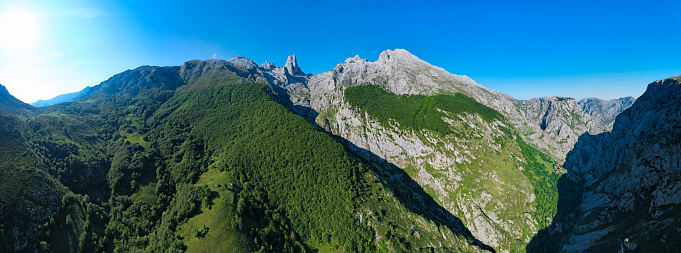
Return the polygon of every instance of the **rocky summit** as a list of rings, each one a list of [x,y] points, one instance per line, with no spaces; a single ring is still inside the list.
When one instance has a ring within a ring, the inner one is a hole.
[[[145,66],[119,73],[73,98],[72,102],[37,108],[19,102],[0,85],[0,104],[2,137],[0,172],[7,184],[1,185],[0,234],[4,251],[32,251],[52,247],[53,251],[201,251],[208,245],[231,244],[236,251],[300,251],[304,249],[358,252],[527,252],[662,251],[679,250],[679,196],[681,77],[652,82],[642,97],[610,100],[547,97],[519,100],[479,84],[467,76],[455,74],[434,66],[403,49],[384,50],[374,62],[354,55],[323,74],[306,74],[292,54],[283,67],[266,62],[259,66],[252,60],[239,56],[224,60],[189,61],[180,66],[159,67]],[[23,191],[32,183],[42,191]]]

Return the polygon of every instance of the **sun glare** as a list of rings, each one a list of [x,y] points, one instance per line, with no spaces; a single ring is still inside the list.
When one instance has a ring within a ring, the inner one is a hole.
[[[38,31],[37,20],[33,14],[24,10],[17,9],[7,11],[0,16],[0,43],[5,51],[9,53],[25,53],[31,51],[35,46],[38,41]]]

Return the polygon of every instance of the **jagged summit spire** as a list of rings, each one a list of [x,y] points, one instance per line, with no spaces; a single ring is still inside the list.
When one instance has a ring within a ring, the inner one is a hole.
[[[288,74],[293,75],[305,75],[305,73],[303,73],[301,69],[298,65],[295,55],[289,55],[286,63],[284,67]]]

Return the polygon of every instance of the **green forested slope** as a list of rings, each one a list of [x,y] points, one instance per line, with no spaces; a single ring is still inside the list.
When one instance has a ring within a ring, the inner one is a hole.
[[[210,77],[195,78],[191,87],[177,90],[145,84],[137,88],[120,87],[121,93],[94,93],[77,101],[38,109],[30,115],[3,116],[2,121],[24,126],[7,128],[12,134],[2,135],[3,157],[30,157],[20,160],[2,159],[3,179],[3,192],[21,188],[13,186],[23,179],[25,186],[50,192],[50,201],[36,205],[51,211],[37,218],[35,228],[19,228],[19,233],[7,232],[12,224],[4,222],[3,251],[12,251],[19,238],[28,238],[21,247],[21,251],[86,252],[180,252],[242,252],[246,251],[285,252],[320,250],[359,252],[417,251],[430,248],[435,251],[478,251],[471,236],[426,219],[407,209],[371,170],[327,133],[317,129],[270,98],[266,85],[251,83],[225,83],[225,76],[234,76],[225,70]],[[7,212],[0,214],[3,221],[23,218],[30,208],[19,207],[15,213]],[[136,73],[145,80],[155,72],[141,68],[124,73],[128,79]],[[29,203],[27,196],[11,195],[18,202]],[[31,177],[48,180],[42,183],[24,180]],[[11,204],[3,198],[2,206],[5,211]],[[94,90],[112,91],[105,87]],[[20,155],[12,150],[23,150]]]
[[[61,195],[66,190],[55,179],[43,170],[44,165],[32,150],[30,141],[32,137],[25,122],[19,117],[13,116],[0,116],[0,245],[4,245],[0,251],[12,251],[20,248],[24,245],[49,238],[49,234],[45,228],[45,222],[59,207]]]
[[[454,95],[438,94],[433,96],[415,95],[397,95],[386,90],[379,86],[373,85],[361,85],[347,88],[344,94],[348,102],[353,106],[367,112],[373,117],[377,118],[384,126],[389,126],[391,120],[399,124],[399,126],[415,130],[428,129],[443,135],[454,133],[452,127],[440,118],[446,116],[445,111],[452,114],[459,115],[463,113],[474,113],[479,115],[486,121],[499,120],[503,118],[501,114],[493,109],[483,105],[471,98],[463,94],[459,93]]]
[[[369,227],[355,224],[353,210],[359,201],[362,185],[360,164],[350,159],[341,145],[333,141],[331,137],[317,130],[300,117],[289,112],[266,95],[264,85],[250,84],[237,84],[203,89],[196,92],[186,93],[174,98],[158,111],[160,116],[151,120],[160,127],[150,135],[158,134],[160,139],[167,140],[175,125],[188,124],[191,131],[187,134],[206,140],[206,144],[217,159],[218,169],[229,171],[238,186],[243,187],[238,194],[237,205],[240,216],[224,222],[243,223],[243,214],[254,223],[255,236],[266,249],[271,245],[273,250],[283,251],[287,248],[292,249],[296,242],[289,237],[293,232],[313,241],[328,243],[334,247],[357,244],[373,245],[372,234]],[[185,170],[184,166],[178,164],[170,171]],[[281,238],[273,242],[269,237]],[[183,171],[182,175],[192,174]],[[158,183],[164,183],[162,178]]]

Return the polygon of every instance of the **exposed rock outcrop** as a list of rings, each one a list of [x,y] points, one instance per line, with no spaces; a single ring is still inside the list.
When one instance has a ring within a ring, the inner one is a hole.
[[[592,117],[581,109],[574,98],[558,97],[549,97],[535,98],[518,102],[518,107],[524,118],[524,133],[535,145],[561,159],[569,152],[577,141],[578,137],[586,132],[597,134],[606,130],[606,127]]]
[[[619,248],[624,243],[638,245],[637,251],[648,252],[662,250],[679,249],[677,244],[665,244],[665,240],[678,242],[681,229],[681,216],[677,206],[681,201],[681,134],[681,84],[676,77],[650,83],[646,91],[630,108],[625,110],[617,117],[611,133],[604,133],[594,136],[584,134],[568,156],[564,166],[570,171],[570,176],[584,185],[585,193],[575,222],[576,226],[570,240],[562,249],[569,252],[591,251],[592,249]],[[595,240],[580,240],[586,235],[593,236]]]
[[[287,59],[284,68],[286,71],[286,73],[292,76],[304,76],[305,74],[298,65],[295,55],[290,55]]]
[[[591,97],[593,98],[586,98],[579,101],[578,103],[582,110],[601,122],[607,128],[607,132],[611,130],[616,116],[629,107],[633,104],[636,99],[632,97],[626,97],[615,99],[609,100],[605,100]]]
[[[519,101],[505,94],[484,87],[465,75],[452,74],[441,68],[429,64],[403,49],[383,51],[376,62],[370,62],[357,56],[347,59],[330,71],[310,76],[290,75],[298,67],[294,57],[290,56],[285,67],[277,67],[271,64],[264,64],[260,67],[271,84],[276,85],[275,90],[292,102],[289,108],[314,122],[317,114],[341,103],[343,91],[348,86],[367,84],[379,85],[396,94],[413,94],[432,95],[440,93],[450,94],[461,93],[471,97],[505,115],[509,121],[520,128],[528,141],[562,161],[580,135],[587,131],[598,133],[607,129],[580,108],[572,98],[542,98],[525,101]],[[549,128],[542,128],[541,123],[545,120],[543,116],[550,116],[546,121],[554,125]],[[552,106],[540,106],[551,100]]]

